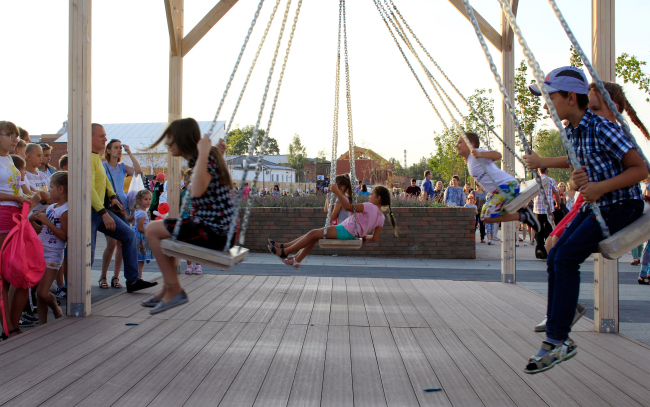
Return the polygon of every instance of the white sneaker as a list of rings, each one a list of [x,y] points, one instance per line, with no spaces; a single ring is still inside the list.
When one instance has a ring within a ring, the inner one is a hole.
[[[515,246],[518,247],[519,247],[519,242],[515,242]]]
[[[194,273],[194,269],[193,265],[188,265],[186,269],[185,274],[190,275]]]
[[[488,240],[487,243],[489,245],[493,245],[493,241],[492,240]]]
[[[523,243],[523,246],[527,246],[527,242],[525,240]]]

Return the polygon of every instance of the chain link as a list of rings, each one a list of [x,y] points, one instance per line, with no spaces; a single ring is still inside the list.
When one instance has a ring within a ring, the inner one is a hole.
[[[544,85],[544,74],[539,64],[532,53],[519,27],[508,1],[502,0],[498,0],[501,5],[504,14],[518,40],[528,64],[531,68],[534,76],[537,82],[552,119],[559,132],[570,161],[573,168],[582,168],[578,160],[574,149],[567,137],[566,131],[559,118],[556,110]],[[604,237],[609,237],[609,229],[604,220],[597,204],[593,203],[591,207],[596,219],[600,226]]]

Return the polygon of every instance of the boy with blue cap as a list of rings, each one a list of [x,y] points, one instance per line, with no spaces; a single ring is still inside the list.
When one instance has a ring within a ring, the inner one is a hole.
[[[598,243],[603,239],[603,235],[590,207],[597,204],[612,235],[640,217],[643,211],[643,202],[639,184],[649,173],[641,156],[618,125],[588,110],[589,85],[582,70],[572,67],[560,67],[547,75],[543,84],[548,93],[560,119],[568,121],[566,132],[582,168],[572,168],[566,157],[541,158],[537,154],[525,155],[524,160],[531,169],[544,167],[559,168],[571,168],[571,188],[579,190],[585,201],[580,210],[548,255],[547,263],[548,277],[548,292],[546,336],[538,353],[530,358],[524,372],[534,374],[550,369],[556,364],[573,357],[577,352],[577,345],[568,337],[574,318],[579,294],[580,266],[590,254],[597,252]],[[528,87],[533,95],[542,96],[539,87],[535,84]]]

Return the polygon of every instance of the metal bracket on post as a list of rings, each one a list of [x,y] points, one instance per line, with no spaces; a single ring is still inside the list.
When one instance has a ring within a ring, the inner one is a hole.
[[[601,319],[600,333],[615,333],[616,331],[616,323],[615,319]]]
[[[72,303],[68,306],[70,306],[70,310],[68,314],[71,316],[78,317],[82,317],[86,315],[85,310],[84,303]]]
[[[503,277],[503,282],[506,283],[515,283],[514,278],[514,274],[504,274]]]

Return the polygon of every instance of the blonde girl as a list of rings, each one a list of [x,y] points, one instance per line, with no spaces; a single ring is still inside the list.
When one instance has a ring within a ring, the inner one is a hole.
[[[145,189],[140,191],[136,195],[136,202],[134,216],[134,224],[133,229],[135,234],[138,263],[138,268],[139,278],[142,278],[142,272],[145,262],[149,263],[153,256],[152,252],[147,242],[145,235],[145,228],[149,222],[149,217],[145,209],[150,207],[152,198],[152,193],[148,190]]]

